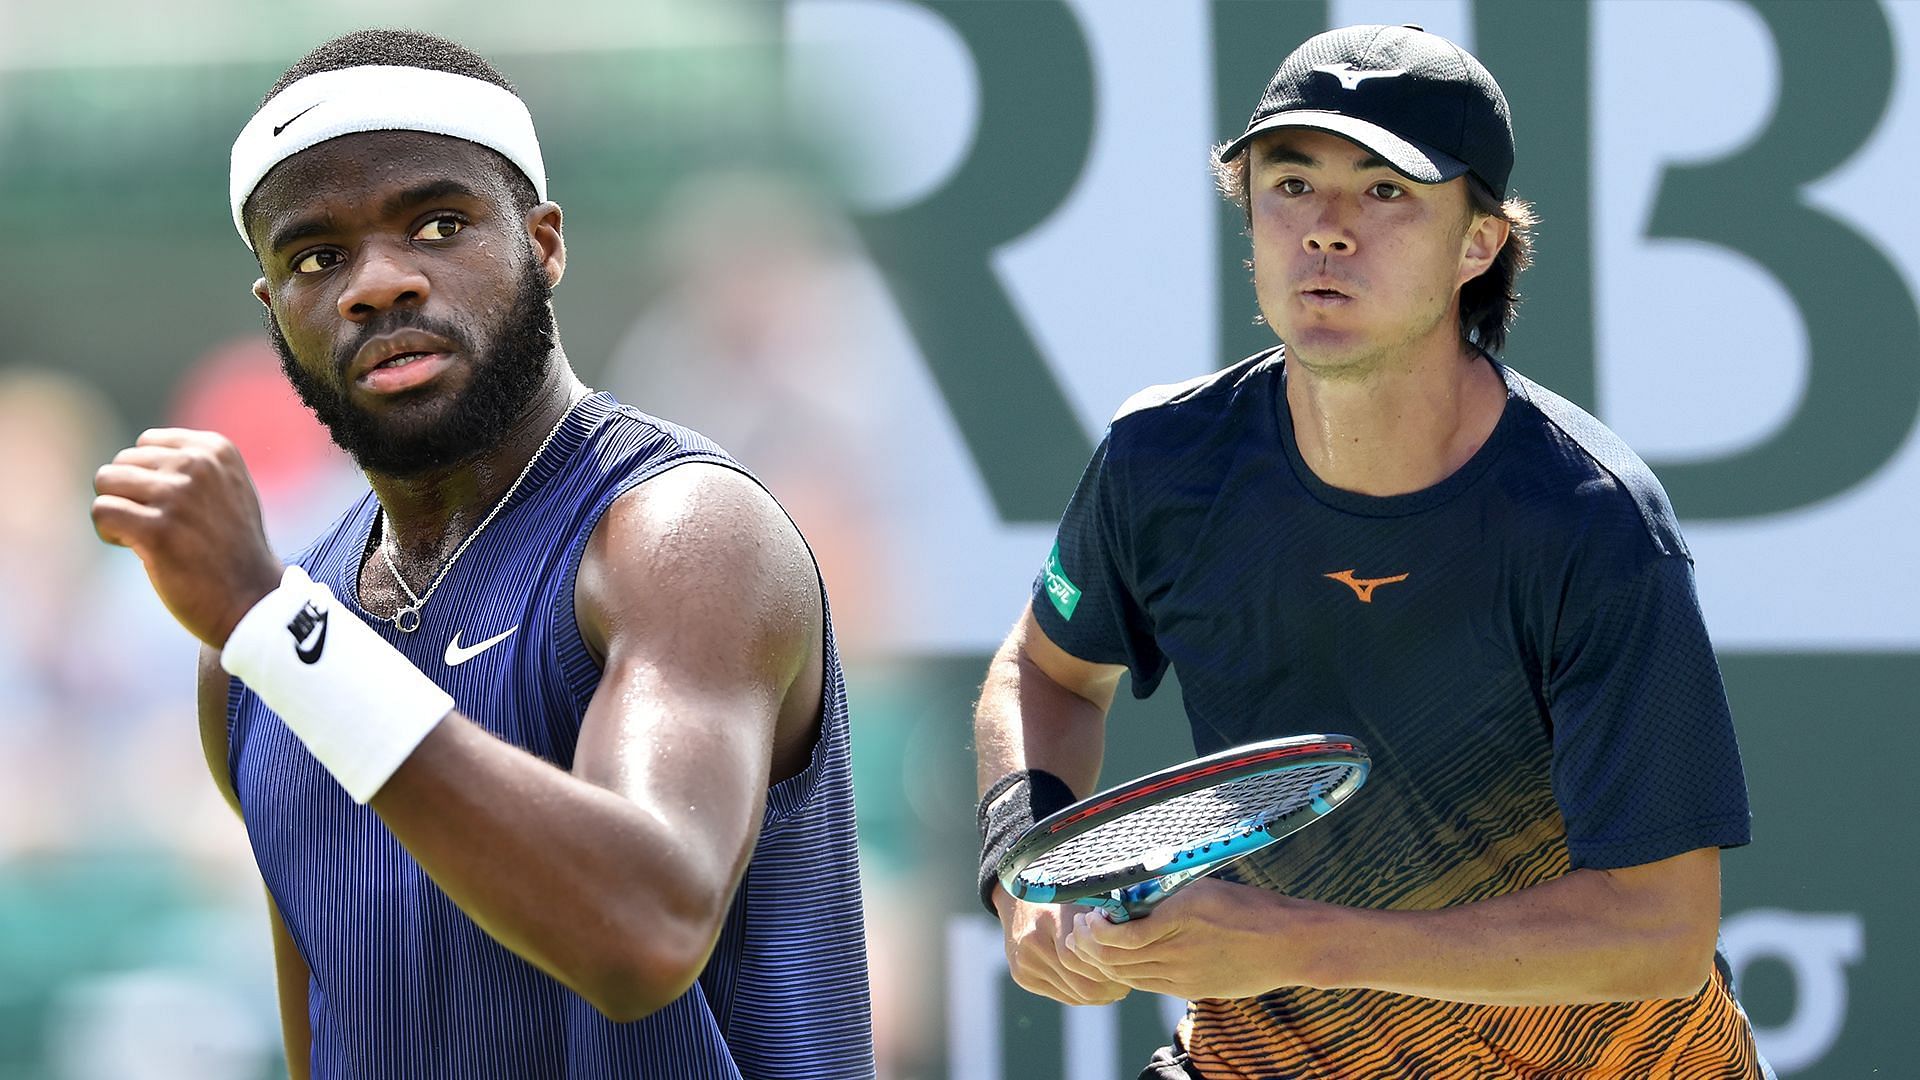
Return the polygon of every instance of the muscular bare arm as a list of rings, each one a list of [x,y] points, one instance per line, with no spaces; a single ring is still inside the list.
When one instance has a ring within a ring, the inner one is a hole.
[[[703,969],[756,839],[770,777],[798,768],[819,718],[822,618],[816,577],[804,544],[765,491],[733,470],[689,463],[641,485],[614,505],[592,537],[579,577],[577,611],[587,643],[605,658],[604,675],[585,716],[572,772],[564,772],[492,737],[457,713],[441,723],[371,801],[389,828],[449,897],[495,939],[574,989],[612,1019],[631,1020],[663,1007],[688,989]]]
[[[1033,617],[1030,605],[991,661],[974,718],[978,786],[981,793],[1006,773],[1029,768],[1043,769],[1063,778],[1079,797],[1090,794],[1098,780],[1103,751],[1105,717],[1125,667],[1094,664],[1069,655],[1046,636]]]
[[[307,1080],[310,1068],[311,1029],[308,1014],[309,968],[298,950],[270,893],[265,896],[270,923],[276,974],[276,984],[283,1039],[290,1080]],[[197,703],[203,753],[217,789],[238,816],[240,809],[228,768],[227,703],[230,681],[219,660],[218,650],[203,647],[199,658]]]
[[[311,1065],[311,1025],[308,1006],[310,971],[298,949],[274,901],[268,896],[267,901],[274,951],[278,1003],[289,1076],[289,1080],[309,1080]]]
[[[1430,997],[1502,1004],[1548,1004],[1691,997],[1706,983],[1711,967],[1719,920],[1719,850],[1703,848],[1645,865],[1609,870],[1584,869],[1504,896],[1433,912],[1343,911],[1339,942],[1322,960],[1325,981],[1336,985],[1367,986]]]
[[[1002,776],[1024,769],[1039,769],[1058,775],[1080,798],[1091,793],[1097,783],[1103,752],[1105,717],[1124,667],[1093,664],[1070,655],[1049,639],[1035,621],[1029,605],[991,663],[976,709],[974,726],[979,790],[983,792]],[[1017,983],[1029,990],[1071,1004],[1089,1004],[1118,1000],[1129,988],[1104,976],[1063,948],[1067,908],[1020,902],[995,885],[992,898],[1002,922],[1010,970]]]
[[[662,1007],[686,990],[702,970],[758,833],[768,779],[797,770],[819,721],[823,623],[817,578],[804,543],[768,495],[743,475],[715,466],[688,463],[649,481],[615,502],[590,539],[574,598],[582,633],[604,662],[603,677],[586,713],[571,773],[557,768],[489,735],[455,711],[442,720],[372,799],[371,806],[434,881],[487,932],[618,1020],[634,1019]],[[96,475],[95,527],[103,539],[135,550],[168,610],[209,647],[223,645],[242,615],[279,582],[279,567],[266,544],[252,485],[232,444],[206,432],[151,430]],[[225,778],[224,718],[208,759]]]
[[[1718,850],[1705,847],[1650,864],[1615,870],[1582,870],[1495,898],[1433,911],[1374,911],[1316,903],[1228,882],[1201,880],[1162,904],[1150,918],[1115,926],[1097,917],[1077,916],[1068,947],[1104,976],[1137,988],[1195,998],[1239,998],[1286,986],[1376,989],[1439,999],[1506,1005],[1542,1005],[1689,997],[1709,978],[1719,915]]]

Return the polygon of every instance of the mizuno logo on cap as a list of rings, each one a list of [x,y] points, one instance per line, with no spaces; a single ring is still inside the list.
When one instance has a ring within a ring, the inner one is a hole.
[[[1349,61],[1334,65],[1315,66],[1314,71],[1330,74],[1337,78],[1345,90],[1357,90],[1362,82],[1371,78],[1390,78],[1406,74],[1405,69],[1391,69],[1373,70],[1357,69]]]

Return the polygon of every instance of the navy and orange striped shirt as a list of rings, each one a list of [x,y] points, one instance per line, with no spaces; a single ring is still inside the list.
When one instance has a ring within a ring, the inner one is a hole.
[[[1368,786],[1341,813],[1229,869],[1222,876],[1300,897],[1373,909],[1429,910],[1510,893],[1584,867],[1619,868],[1750,840],[1744,776],[1719,673],[1695,596],[1692,563],[1663,490],[1638,457],[1590,415],[1502,366],[1509,400],[1490,438],[1458,471],[1429,489],[1381,498],[1332,488],[1311,473],[1295,445],[1280,348],[1203,378],[1138,394],[1113,421],[1062,520],[1055,553],[1034,584],[1034,616],[1051,640],[1086,661],[1127,665],[1138,697],[1175,669],[1198,753],[1280,735],[1332,731],[1359,736],[1374,756]],[[1196,1001],[1178,1035],[1195,1068],[1207,1078],[1656,1076],[1751,1079],[1764,1069],[1722,963],[1694,999],[1537,1008],[1460,1004],[1380,992],[1284,988],[1253,999]]]
[[[820,731],[805,769],[769,789],[759,839],[705,971],[687,994],[641,1021],[619,1024],[491,938],[438,889],[368,807],[356,805],[270,710],[236,679],[229,688],[229,768],[260,871],[312,976],[308,990],[314,1078],[552,1078],[673,1077],[688,1080],[804,1080],[874,1075],[852,798],[847,702],[829,620]],[[579,403],[502,512],[454,565],[411,635],[358,608],[356,583],[378,505],[369,493],[296,561],[452,695],[462,713],[498,737],[562,768],[571,768],[582,717],[602,673],[581,640],[574,614],[574,581],[589,535],[609,504],[639,483],[685,461],[739,466],[705,438],[597,395]],[[443,651],[458,633],[471,645],[507,633],[498,644],[452,667]]]

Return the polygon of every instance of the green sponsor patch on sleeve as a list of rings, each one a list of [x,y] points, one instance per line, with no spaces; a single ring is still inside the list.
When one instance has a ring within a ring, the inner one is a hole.
[[[1059,547],[1057,541],[1051,551],[1045,570],[1045,587],[1050,600],[1063,619],[1071,620],[1083,591],[1071,582],[1065,573],[1061,562]]]

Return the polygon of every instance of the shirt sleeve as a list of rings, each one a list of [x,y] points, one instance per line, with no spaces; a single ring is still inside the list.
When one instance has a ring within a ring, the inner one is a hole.
[[[1700,613],[1691,562],[1683,555],[1656,556],[1614,587],[1557,643],[1550,679],[1549,710],[1554,732],[1553,788],[1566,824],[1572,867],[1613,868],[1645,864],[1701,847],[1730,847],[1750,842],[1750,819],[1744,775],[1721,677]]]
[[[1110,429],[1092,457],[1063,516],[1052,548],[1034,583],[1032,607],[1036,621],[1051,640],[1069,654],[1089,662],[1124,665],[1130,670],[1133,696],[1144,699],[1160,684],[1169,663],[1155,642],[1151,620],[1132,587],[1134,551],[1128,527],[1129,513]]]

